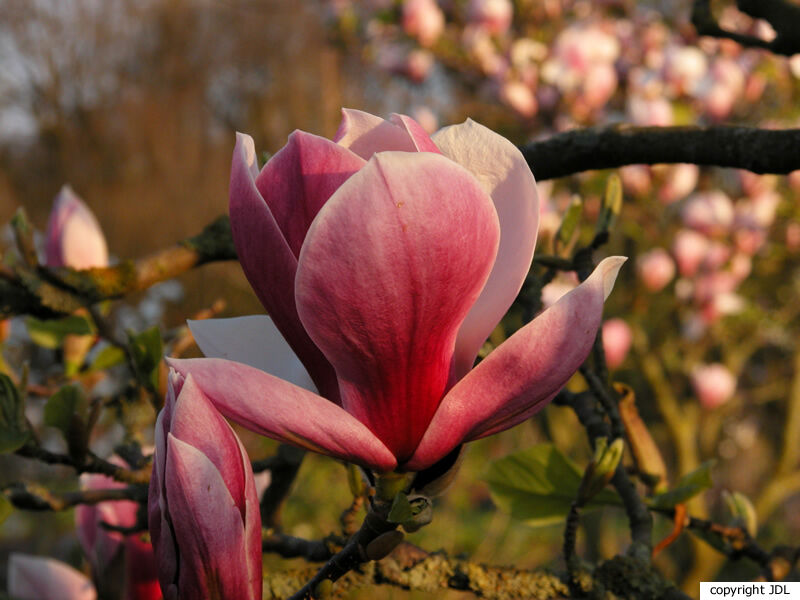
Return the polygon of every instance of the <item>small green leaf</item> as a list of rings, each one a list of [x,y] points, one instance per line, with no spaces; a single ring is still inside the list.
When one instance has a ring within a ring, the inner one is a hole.
[[[540,444],[508,456],[492,463],[486,476],[493,501],[503,510],[532,526],[541,526],[560,522],[565,518],[577,496],[582,477],[580,468],[551,444]],[[589,508],[605,505],[619,505],[621,501],[616,493],[604,488],[585,505]]]
[[[3,523],[13,511],[13,505],[4,495],[0,495],[0,525],[4,524]]]
[[[105,370],[122,363],[125,361],[125,354],[123,350],[116,346],[107,346],[98,352],[93,361],[90,367],[90,370],[95,371],[100,371]]]
[[[77,386],[69,385],[63,387],[47,400],[44,411],[44,423],[49,426],[56,427],[64,433],[65,437],[69,435],[73,417],[76,412],[80,411],[84,402],[84,398],[82,393]]]
[[[612,173],[607,179],[605,192],[601,212],[596,225],[596,233],[611,229],[621,211],[623,200],[623,196],[622,183],[620,178],[616,173]]]
[[[0,374],[0,453],[6,453],[15,451],[26,443],[30,434],[24,414],[24,404],[18,390],[11,379],[6,374]]]
[[[84,335],[93,333],[93,328],[89,321],[84,317],[77,315],[71,315],[61,319],[49,320],[40,320],[33,317],[27,317],[26,322],[28,332],[33,342],[42,347],[50,349],[55,349],[60,346],[65,336],[71,334]]]
[[[387,519],[391,523],[402,523],[413,518],[414,514],[413,508],[407,495],[401,492],[394,497]]]
[[[562,247],[566,245],[571,241],[574,234],[580,221],[583,206],[579,197],[575,196],[567,209],[556,235],[556,240]]]
[[[688,500],[709,488],[713,485],[711,471],[714,461],[706,461],[697,469],[683,476],[673,488],[661,494],[656,495],[648,501],[652,508],[663,509],[669,509]]]

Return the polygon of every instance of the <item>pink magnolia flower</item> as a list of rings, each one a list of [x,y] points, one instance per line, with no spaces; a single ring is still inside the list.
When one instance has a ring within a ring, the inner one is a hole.
[[[69,266],[75,269],[83,269],[108,266],[108,254],[105,237],[99,224],[91,211],[72,190],[69,186],[64,185],[56,198],[49,219],[46,235],[45,260],[47,265],[53,267]]]
[[[627,107],[627,111],[632,123],[643,126],[669,126],[673,124],[674,119],[672,105],[668,100],[662,97],[657,97],[651,98],[638,94],[632,94],[628,96]]]
[[[7,585],[9,595],[16,600],[96,600],[97,592],[89,579],[84,575],[72,567],[56,559],[13,553],[9,556]]]
[[[191,324],[206,355],[242,359],[249,364],[216,359],[170,360],[173,369],[193,379],[225,416],[264,435],[381,471],[423,469],[439,461],[460,444],[509,428],[537,412],[555,395],[588,354],[601,319],[602,304],[624,259],[616,256],[601,263],[587,281],[518,332],[472,369],[478,350],[513,301],[530,267],[539,217],[535,183],[523,156],[510,142],[473,121],[443,129],[430,138],[411,118],[394,114],[391,121],[347,109],[334,142],[298,131],[259,173],[251,138],[240,134],[233,160],[230,213],[233,235],[244,271],[278,328],[300,358],[323,397],[251,366],[269,366],[252,357],[265,349],[242,331],[244,321],[230,323],[226,335],[212,322],[215,335],[203,332],[208,320]],[[213,337],[211,353],[203,345]]]
[[[103,502],[92,505],[78,505],[75,510],[76,530],[79,541],[92,567],[96,582],[103,577],[108,567],[121,550],[124,554],[124,600],[159,600],[162,596],[158,582],[152,545],[133,535],[127,536],[104,528],[102,523],[120,527],[131,527],[136,524],[139,505],[133,501],[122,500]],[[107,476],[98,474],[83,474],[79,479],[83,490],[124,488],[126,485]],[[129,466],[121,459],[112,455],[110,462],[125,467]]]
[[[710,240],[700,233],[689,229],[681,229],[676,235],[673,244],[672,250],[676,260],[680,274],[686,277],[692,277],[696,272],[705,259],[710,246]]]
[[[156,450],[148,500],[149,527],[157,561],[159,577],[165,600],[184,598],[212,598],[222,600],[260,600],[262,587],[261,568],[261,520],[252,469],[246,452],[231,428],[212,405],[190,376],[184,377],[170,371],[167,396],[156,423]]]
[[[444,15],[435,0],[403,0],[402,21],[404,31],[410,36],[415,37],[422,47],[430,47],[435,43],[444,31],[445,22]]]
[[[697,90],[708,70],[708,61],[705,54],[699,49],[693,46],[672,46],[667,52],[665,68],[665,77],[668,84],[672,87],[675,94],[694,94]]]
[[[125,537],[120,533],[106,529],[100,524],[104,522],[110,525],[120,527],[132,527],[136,522],[138,505],[135,501],[121,500],[88,505],[78,505],[75,510],[75,516],[77,537],[89,561],[97,572],[102,572],[113,559],[122,546]],[[80,476],[81,488],[86,490],[124,488],[125,484],[104,475],[87,473]],[[126,463],[114,455],[109,461],[120,466],[127,467]]]
[[[493,35],[503,35],[509,30],[513,15],[513,6],[510,0],[471,0],[469,6],[468,12],[470,22],[483,28]]]
[[[660,201],[665,204],[669,204],[687,197],[696,187],[699,177],[699,166],[685,163],[671,165],[664,165],[653,167],[654,171],[661,173],[663,182],[658,192],[658,196]]]
[[[674,261],[667,251],[661,248],[656,248],[640,256],[637,262],[637,270],[646,288],[653,292],[659,291],[665,287],[674,278],[676,269]]]
[[[727,367],[719,363],[698,366],[692,373],[691,382],[695,392],[702,406],[708,409],[713,409],[727,402],[734,394],[736,387],[736,378]]]
[[[603,323],[602,331],[603,339],[603,346],[607,364],[609,368],[614,369],[623,363],[631,347],[633,336],[630,328],[624,320],[617,318],[613,318]]]
[[[688,198],[682,209],[682,217],[685,225],[709,235],[714,235],[726,232],[733,225],[735,215],[733,202],[724,192],[717,190],[713,190],[705,192],[699,192]]]
[[[518,113],[522,117],[529,118],[535,115],[538,109],[538,103],[536,97],[530,87],[519,81],[510,80],[504,83],[500,89],[500,99],[506,104]]]

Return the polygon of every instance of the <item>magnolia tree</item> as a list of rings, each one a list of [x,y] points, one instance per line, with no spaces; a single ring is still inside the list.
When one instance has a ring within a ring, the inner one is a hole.
[[[0,443],[11,475],[1,482],[0,518],[21,521],[27,511],[74,511],[74,532],[85,559],[67,565],[60,550],[33,555],[12,547],[7,562],[6,595],[17,600],[326,598],[344,596],[357,587],[384,586],[442,594],[450,588],[489,598],[678,598],[697,595],[699,580],[796,578],[798,524],[784,517],[800,491],[800,352],[796,346],[800,231],[794,202],[800,181],[800,132],[780,109],[798,98],[799,52],[800,10],[785,0],[740,1],[716,18],[705,1],[694,2],[691,22],[671,31],[655,13],[618,3],[405,0],[326,4],[330,32],[342,47],[423,89],[434,79],[448,82],[448,94],[475,97],[475,119],[437,129],[435,105],[384,118],[346,107],[333,139],[297,130],[275,154],[260,154],[251,136],[237,133],[230,172],[229,213],[174,246],[148,256],[112,262],[99,221],[68,185],[56,197],[43,242],[22,208],[9,223],[13,236],[1,268]],[[218,304],[169,329],[163,303],[177,298],[171,279],[210,262],[238,260],[266,314],[217,318]],[[547,525],[546,556],[533,566],[521,544],[506,561],[483,565],[426,536],[443,513],[460,526],[493,527],[481,514],[497,512],[532,529]],[[303,461],[328,474],[310,492],[309,520],[328,524],[325,533],[287,527],[283,514],[307,500],[292,491]],[[477,497],[450,505],[447,498],[478,477]],[[590,511],[601,508],[619,525],[610,537]],[[55,480],[36,464],[66,466],[76,478]],[[769,103],[749,125],[721,125],[750,117],[746,105]],[[330,481],[344,482],[350,499],[326,498]],[[521,424],[536,435],[494,436]],[[485,456],[469,459],[478,444]]]

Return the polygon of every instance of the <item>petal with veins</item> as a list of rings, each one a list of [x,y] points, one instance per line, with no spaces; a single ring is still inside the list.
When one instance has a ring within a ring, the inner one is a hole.
[[[410,457],[445,391],[449,380],[455,337],[461,322],[481,290],[494,261],[500,230],[491,200],[468,171],[441,155],[426,153],[384,152],[375,155],[361,171],[346,181],[323,208],[309,230],[299,261],[296,284],[297,310],[308,333],[336,369],[344,408],[365,424],[401,459]]]

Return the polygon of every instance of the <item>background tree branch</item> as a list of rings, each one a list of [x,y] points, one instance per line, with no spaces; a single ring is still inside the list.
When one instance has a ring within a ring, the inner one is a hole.
[[[763,19],[771,25],[776,34],[773,40],[767,40],[751,35],[728,30],[721,27],[712,13],[710,0],[695,0],[692,7],[691,20],[699,35],[733,40],[743,46],[761,48],[779,54],[790,56],[800,52],[800,6],[784,0],[737,0],[737,9],[755,19]]]

